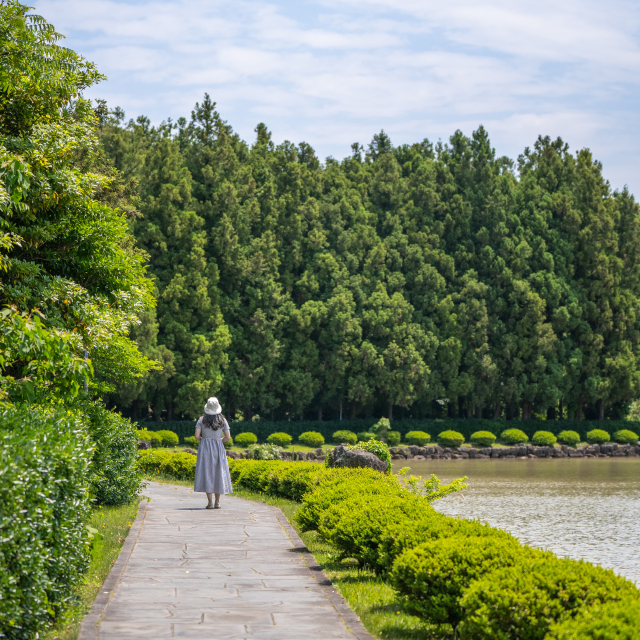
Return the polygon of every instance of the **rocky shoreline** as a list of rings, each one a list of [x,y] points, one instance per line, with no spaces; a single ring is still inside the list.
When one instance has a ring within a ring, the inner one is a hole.
[[[444,448],[437,445],[424,447],[415,446],[399,447],[390,447],[390,452],[394,460],[462,459],[523,459],[546,458],[572,458],[635,457],[640,456],[640,442],[634,445],[613,443],[589,445],[581,448],[573,448],[566,445],[554,446],[538,446],[527,444],[521,444],[510,447],[498,448],[491,447],[483,448],[462,447],[452,448]]]

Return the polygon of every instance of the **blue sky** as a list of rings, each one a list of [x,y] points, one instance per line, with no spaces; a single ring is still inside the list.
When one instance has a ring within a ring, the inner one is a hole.
[[[588,146],[602,163],[613,188],[628,187],[640,198],[640,2],[624,0],[554,0],[353,0],[295,1],[230,0],[40,0],[35,9],[67,37],[65,44],[92,60],[109,79],[89,92],[87,97],[106,98],[111,107],[121,106],[130,118],[144,113],[154,122],[189,115],[194,104],[207,91],[218,104],[219,112],[245,140],[253,141],[256,123],[266,122],[276,141],[309,142],[322,158],[348,156],[352,142],[369,143],[373,134],[384,128],[395,144],[448,138],[457,128],[468,134],[484,123],[499,154],[515,158],[540,135],[561,136],[573,151]]]

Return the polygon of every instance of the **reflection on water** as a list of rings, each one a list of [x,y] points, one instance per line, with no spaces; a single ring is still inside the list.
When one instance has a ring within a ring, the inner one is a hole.
[[[640,584],[640,459],[605,459],[467,460],[393,461],[395,473],[403,466],[410,466],[413,474],[425,476],[434,473],[445,482],[457,477],[468,476],[468,489],[463,492],[464,500],[457,493],[435,503],[437,510],[450,515],[468,518],[477,518],[509,531],[526,544],[551,550],[561,556],[584,559],[608,568]]]

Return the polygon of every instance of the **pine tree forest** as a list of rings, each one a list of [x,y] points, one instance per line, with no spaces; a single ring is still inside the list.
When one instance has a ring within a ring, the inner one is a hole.
[[[277,420],[366,417],[604,418],[625,416],[629,402],[640,396],[640,223],[638,205],[628,191],[613,191],[587,148],[572,154],[564,141],[541,137],[515,160],[497,157],[483,126],[468,137],[457,130],[446,143],[426,140],[396,147],[382,130],[366,147],[355,142],[348,158],[320,160],[307,142],[274,144],[267,126],[258,124],[252,142],[241,140],[207,94],[189,116],[153,127],[145,117],[127,121],[121,109],[101,113],[102,149],[135,194],[128,212],[129,223],[154,282],[157,307],[147,309],[131,332],[145,357],[162,365],[109,394],[110,404],[134,419],[178,419],[199,416],[204,397],[218,395],[228,416]]]

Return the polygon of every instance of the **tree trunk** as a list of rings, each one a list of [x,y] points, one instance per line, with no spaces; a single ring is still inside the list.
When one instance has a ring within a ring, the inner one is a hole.
[[[302,410],[299,417],[300,421],[303,421],[304,419],[304,410]]]
[[[321,406],[318,410],[318,421],[322,421],[323,417],[323,413],[322,408]],[[340,412],[341,414],[341,411]]]
[[[563,420],[564,418],[564,412],[563,399],[561,398],[559,402],[559,409],[558,414],[559,412],[558,418],[559,420]]]
[[[249,422],[251,421],[253,416],[253,412],[251,407],[246,407],[243,413],[245,421]]]
[[[471,419],[473,417],[474,409],[474,408],[469,401],[467,404],[466,411],[466,417],[467,419]]]
[[[547,420],[555,420],[556,418],[556,407],[549,407],[547,410]]]
[[[393,418],[393,404],[391,403],[389,403],[388,408],[388,418],[390,422]]]
[[[481,406],[477,406],[475,410],[475,415],[476,419],[481,419],[482,417],[482,408]]]
[[[171,421],[172,419],[172,415],[173,407],[171,402],[170,401],[168,408],[168,420]]]
[[[498,419],[500,418],[501,410],[501,405],[500,401],[496,401],[494,405],[494,412],[493,419],[497,420]]]
[[[527,401],[524,401],[522,407],[523,416],[523,420],[527,420],[531,419],[532,407],[532,403]]]
[[[582,404],[579,404],[575,412],[575,419],[578,420],[582,420],[582,416],[583,412]]]
[[[350,419],[353,420],[356,418],[356,404],[354,401],[351,405],[351,408]]]
[[[598,408],[599,412],[599,420],[604,420],[605,416],[605,406],[604,399],[600,399]]]

